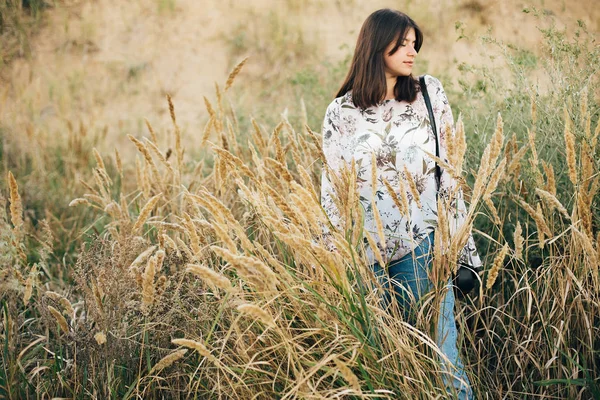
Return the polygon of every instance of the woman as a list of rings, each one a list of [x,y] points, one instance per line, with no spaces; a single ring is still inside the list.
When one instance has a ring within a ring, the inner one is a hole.
[[[328,107],[323,126],[323,148],[329,169],[324,168],[321,197],[322,204],[333,224],[339,223],[339,214],[333,199],[334,191],[327,170],[334,173],[349,165],[354,159],[357,173],[356,184],[364,214],[364,229],[376,243],[376,248],[368,247],[366,251],[376,276],[391,284],[396,299],[406,317],[410,317],[411,303],[419,300],[433,285],[429,280],[427,272],[432,262],[434,231],[437,225],[438,198],[449,198],[456,184],[447,172],[436,178],[436,162],[427,154],[436,154],[436,141],[439,140],[439,156],[447,162],[445,144],[446,125],[453,125],[452,112],[440,82],[434,77],[426,76],[425,81],[438,128],[437,139],[429,121],[429,116],[419,81],[412,76],[413,63],[423,42],[422,32],[411,18],[398,11],[383,9],[375,12],[366,19],[360,31],[350,70],[336,98]],[[458,393],[459,398],[472,399],[472,392],[456,346],[457,335],[454,319],[454,295],[449,281],[449,287],[442,301],[436,341],[450,363],[442,361],[446,368],[445,380],[448,391]],[[465,209],[464,203],[460,197],[450,205],[454,229],[464,219]],[[470,260],[472,266],[478,266],[480,261],[470,236],[461,256]],[[377,260],[385,260],[387,271],[380,264]],[[395,196],[390,195],[389,188],[395,191]],[[389,295],[384,303],[388,305],[390,301]],[[384,238],[379,237],[382,227]],[[379,230],[377,216],[381,222]]]

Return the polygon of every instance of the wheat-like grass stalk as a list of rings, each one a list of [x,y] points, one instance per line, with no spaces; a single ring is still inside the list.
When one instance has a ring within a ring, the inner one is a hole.
[[[402,215],[406,215],[408,210],[405,209],[405,205],[403,203],[399,198],[396,192],[387,179],[383,178],[383,182],[389,194],[399,211]]]
[[[107,339],[105,333],[100,331],[101,332],[97,332],[94,336],[94,338],[98,345],[102,345],[106,343]]]
[[[145,313],[149,311],[150,308],[154,302],[155,298],[155,288],[154,283],[156,272],[157,263],[157,259],[156,255],[149,257],[147,265],[142,276],[142,309]]]
[[[18,191],[18,186],[16,180],[13,175],[11,171],[9,171],[8,174],[9,191],[10,199],[10,211],[11,221],[14,227],[15,233],[19,232],[23,224],[23,209],[21,197]]]
[[[445,202],[440,198],[437,202],[437,209],[438,217],[437,226],[439,234],[439,238],[441,239],[441,243],[443,247],[447,246],[450,242],[450,233],[448,217],[448,211]]]
[[[182,358],[187,353],[188,349],[181,349],[173,352],[169,354],[164,357],[156,364],[152,368],[149,373],[151,375],[157,373],[166,368],[170,366],[174,363]]]
[[[232,85],[236,77],[240,72],[242,69],[244,65],[248,60],[248,56],[239,63],[236,66],[229,75],[226,82],[224,90],[227,91]]]
[[[277,291],[278,279],[274,272],[265,264],[261,261],[253,257],[239,256],[226,249],[215,246],[210,246],[211,250],[218,256],[233,266],[240,274],[244,278],[258,287],[273,291]]]
[[[202,356],[208,359],[213,362],[217,362],[218,361],[211,353],[206,346],[206,345],[198,341],[191,340],[191,339],[180,338],[178,339],[172,339],[172,343],[176,345],[186,347],[194,350],[198,352]]]
[[[486,287],[488,290],[492,288],[498,276],[499,272],[503,265],[504,260],[507,254],[509,249],[508,244],[505,244],[502,249],[497,255],[494,260],[493,264],[488,274],[486,283]]]
[[[146,126],[150,134],[151,139],[153,143],[158,143],[158,139],[156,134],[152,126],[148,120],[149,119],[144,119]]]
[[[595,279],[597,279],[597,271],[598,265],[597,252],[594,248],[592,241],[589,236],[585,233],[581,231],[574,226],[571,226],[572,230],[578,238],[580,243],[584,250],[585,257],[589,260],[590,265],[594,268]]]
[[[127,135],[128,139],[133,143],[144,157],[147,163],[150,167],[153,175],[155,179],[159,179],[160,177],[158,170],[147,147],[140,141],[131,135]]]
[[[386,264],[380,251],[377,246],[376,242],[375,241],[369,232],[365,230],[364,235],[367,240],[370,247],[374,254],[377,261],[380,265],[383,268]],[[341,246],[344,247],[346,246]]]
[[[153,245],[138,255],[134,261],[133,261],[129,267],[129,269],[136,268],[143,264],[152,253],[153,253],[157,246]]]
[[[347,381],[355,392],[361,393],[360,383],[357,377],[347,365],[337,358],[334,360],[335,364],[343,378]]]
[[[556,183],[554,171],[552,164],[547,163],[544,161],[542,161],[542,165],[547,178],[547,181],[545,186],[545,190],[555,196],[556,196]]]
[[[456,175],[460,176],[462,173],[462,169],[465,157],[467,145],[466,140],[466,136],[464,128],[464,124],[462,120],[462,113],[457,120],[454,139],[453,141],[455,145],[454,159],[451,160],[452,164],[456,171]]]
[[[577,174],[577,167],[575,145],[575,139],[574,135],[572,131],[572,123],[567,108],[564,108],[564,114],[565,122],[564,137],[566,145],[567,162],[569,174],[569,177],[574,186],[577,186],[578,181]]]
[[[87,199],[83,198],[75,198],[77,199],[73,199],[69,204],[69,207],[75,207],[79,205],[82,205],[91,206],[91,204]]]
[[[519,221],[517,221],[517,223],[514,234],[515,256],[515,258],[521,260],[523,259],[523,255],[524,239],[522,235],[522,229],[521,225]]]
[[[540,212],[537,211],[522,199],[517,199],[523,209],[533,218],[536,223],[539,233],[540,231],[544,234],[551,236],[552,234],[544,219],[543,214],[541,214],[541,208],[537,207]]]
[[[275,321],[268,312],[257,305],[248,303],[244,303],[237,306],[237,310],[242,313],[250,316],[257,320],[261,321],[264,324],[269,327],[275,327]]]
[[[25,285],[23,297],[23,302],[25,305],[28,303],[32,296],[34,284],[37,276],[37,264],[34,264],[29,273],[27,279],[25,283]]]
[[[373,197],[372,200],[372,208],[373,214],[376,224],[377,229],[377,233],[379,237],[379,242],[383,250],[385,251],[386,247],[386,239],[380,214],[378,208],[376,204],[375,197]]]
[[[205,281],[210,284],[225,291],[229,292],[233,290],[230,280],[222,274],[211,269],[203,265],[195,264],[187,264],[186,271],[192,273]]]
[[[196,255],[200,255],[201,251],[202,251],[201,246],[201,241],[199,236],[197,233],[196,228],[189,214],[184,212],[184,219],[185,217],[184,223],[186,232],[190,238],[190,246],[192,250]]]
[[[405,175],[405,179],[408,183],[408,185],[414,201],[415,201],[419,209],[421,209],[422,205],[420,200],[420,196],[415,182],[412,175],[405,164],[404,163],[403,167]]]
[[[503,121],[500,113],[498,113],[497,119],[497,123],[495,131],[492,137],[490,145],[491,145],[490,150],[489,164],[488,168],[496,164],[497,159],[501,151],[502,145],[504,140],[503,125]]]
[[[105,170],[106,170],[106,168],[102,158],[100,154],[96,148],[93,148],[92,151],[95,158],[97,164],[100,169]]]
[[[148,218],[150,214],[162,196],[161,192],[150,199],[142,209],[137,219],[132,228],[132,233],[135,234],[144,224]]]
[[[177,160],[177,169],[178,173],[181,173],[183,166],[183,150],[181,144],[181,131],[177,123],[176,118],[174,106],[171,95],[167,93],[167,97],[169,108],[170,116],[174,127],[175,133],[175,148]]]
[[[212,227],[219,240],[226,246],[229,251],[233,253],[237,252],[237,246],[235,242],[231,238],[229,234],[229,229],[225,223],[216,221],[212,225]]]
[[[66,320],[62,314],[55,308],[51,306],[47,306],[48,309],[58,323],[62,331],[67,334],[69,333],[69,326]]]
[[[566,209],[558,199],[551,193],[547,191],[543,190],[539,188],[536,188],[535,191],[538,196],[549,206],[549,211],[551,212],[556,208],[565,218],[570,219],[570,215]]]

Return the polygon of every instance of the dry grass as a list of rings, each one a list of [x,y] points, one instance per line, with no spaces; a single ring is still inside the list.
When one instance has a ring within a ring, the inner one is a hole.
[[[64,199],[74,213],[88,212],[95,217],[89,224],[72,228],[83,247],[76,249],[77,264],[66,269],[54,267],[66,262],[50,252],[49,240],[35,225],[27,201],[32,188],[19,173],[7,173],[9,207],[2,198],[0,213],[2,327],[1,394],[8,398],[23,398],[32,393],[50,397],[132,397],[267,398],[398,398],[445,398],[438,348],[430,337],[442,291],[428,294],[414,326],[407,324],[396,310],[388,314],[380,309],[381,286],[375,284],[364,254],[361,211],[356,191],[356,164],[331,175],[342,216],[337,230],[320,207],[317,194],[322,154],[319,137],[303,122],[297,132],[284,115],[271,131],[254,119],[244,127],[229,101],[235,94],[234,79],[243,77],[242,63],[231,73],[223,91],[217,85],[214,104],[206,99],[208,122],[197,137],[210,157],[194,157],[176,108],[177,96],[168,100],[170,136],[146,123],[150,138],[132,134],[127,148],[115,153],[114,163],[89,135],[93,129],[83,124],[69,133],[72,159],[64,174],[83,179],[72,197]],[[481,294],[457,304],[461,351],[477,398],[590,398],[598,394],[598,357],[600,320],[598,264],[596,134],[592,135],[597,102],[578,102],[570,112],[584,114],[562,122],[561,131],[544,131],[560,138],[576,170],[554,168],[538,145],[541,128],[529,125],[531,135],[505,140],[505,125],[500,115],[470,186],[462,168],[469,150],[462,120],[457,124],[450,154],[454,174],[470,201],[464,226],[449,225],[448,205],[440,203],[441,222],[435,245],[437,281],[445,282],[476,218],[489,218],[498,226],[480,235],[490,243]],[[403,189],[382,182],[401,210],[408,210],[406,192],[415,192],[409,173]],[[373,236],[363,232],[380,262],[384,263]],[[546,116],[533,105],[533,125]],[[509,247],[502,226],[514,237],[514,253]],[[540,267],[532,267],[535,255],[545,251]]]

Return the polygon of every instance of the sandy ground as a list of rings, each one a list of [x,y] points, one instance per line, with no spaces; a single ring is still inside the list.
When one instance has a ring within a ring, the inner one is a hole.
[[[398,7],[398,2],[387,1],[331,0],[254,0],[247,2],[228,0],[99,0],[49,11],[48,24],[35,40],[32,59],[17,59],[3,74],[0,90],[0,116],[3,125],[25,140],[62,139],[70,121],[73,126],[84,125],[91,133],[107,132],[104,141],[107,151],[126,142],[126,134],[145,134],[144,117],[160,131],[169,130],[169,122],[165,96],[169,92],[174,98],[179,123],[184,128],[186,144],[193,144],[201,131],[206,117],[203,96],[214,98],[214,82],[223,84],[232,66],[247,54],[251,57],[241,79],[269,78],[294,64],[282,64],[266,58],[260,49],[281,45],[266,26],[273,17],[282,23],[277,32],[299,32],[311,54],[311,60],[338,60],[346,55],[354,45],[361,23],[370,12],[381,7]],[[474,39],[489,28],[495,37],[538,51],[539,33],[522,10],[530,5],[518,0],[496,1],[469,1],[443,0],[435,2],[416,0],[402,3],[407,11],[424,29],[427,42],[420,55],[435,69],[455,67],[461,61],[473,62],[482,56],[476,40],[456,40],[455,21],[464,21],[466,33]],[[562,0],[546,0],[533,2],[547,15],[553,15],[559,27],[582,18],[592,31],[600,28],[600,11],[595,0],[587,0],[574,5]],[[238,37],[252,42],[237,52],[231,53]]]

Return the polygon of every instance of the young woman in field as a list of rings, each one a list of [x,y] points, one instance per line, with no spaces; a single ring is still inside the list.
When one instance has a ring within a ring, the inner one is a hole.
[[[438,220],[438,199],[449,198],[457,185],[447,172],[436,173],[436,163],[428,154],[435,155],[438,145],[440,158],[446,161],[446,125],[453,126],[453,116],[441,83],[432,76],[425,76],[426,89],[429,94],[438,132],[434,133],[419,80],[412,76],[413,65],[423,42],[422,32],[411,18],[398,11],[385,9],[374,12],[366,19],[360,31],[350,70],[336,98],[328,107],[323,126],[323,148],[328,168],[324,168],[321,197],[322,205],[335,225],[340,218],[333,199],[334,191],[328,172],[335,173],[355,162],[357,174],[356,184],[364,214],[364,228],[375,241],[386,266],[380,265],[373,249],[368,246],[366,251],[374,272],[384,285],[390,284],[396,300],[409,320],[416,303],[433,285],[426,272],[431,268],[435,228]],[[472,399],[472,391],[457,349],[457,330],[454,318],[454,295],[450,280],[439,311],[436,340],[447,359],[442,361],[446,371],[445,380],[448,392],[458,394],[459,399]],[[451,224],[459,225],[465,214],[464,202],[460,198],[451,203],[448,217]],[[470,236],[467,245],[460,255],[474,267],[480,264],[473,240]],[[380,239],[375,212],[380,218],[385,240]],[[386,307],[391,303],[389,295],[383,302]],[[395,199],[390,193],[390,187],[395,193]]]

